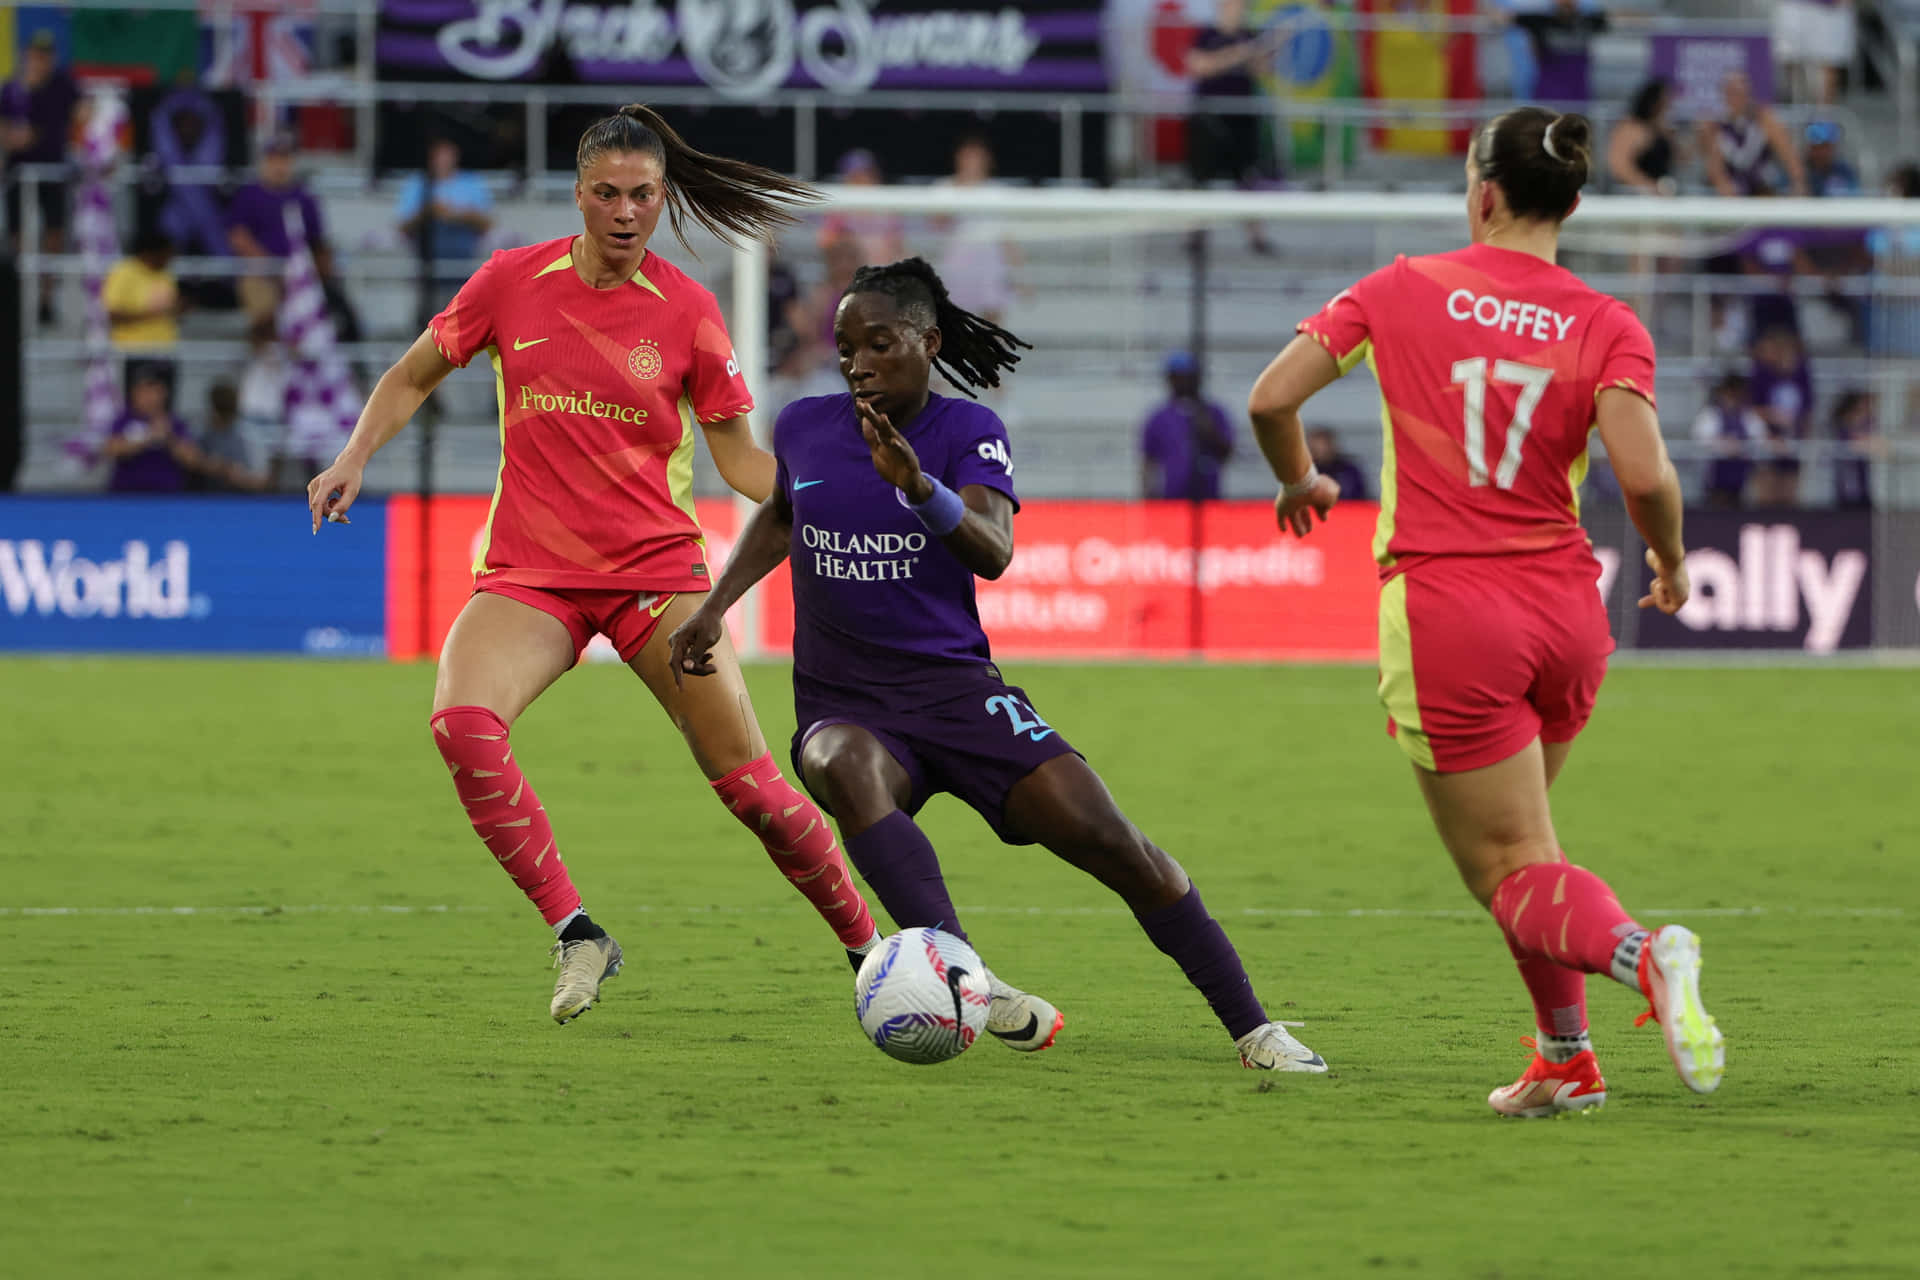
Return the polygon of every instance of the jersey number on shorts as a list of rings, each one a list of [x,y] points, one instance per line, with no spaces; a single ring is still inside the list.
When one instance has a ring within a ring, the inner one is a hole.
[[[984,705],[990,715],[1001,712],[1006,714],[1012,726],[1012,732],[1016,735],[1026,733],[1032,742],[1038,742],[1055,733],[1030,705],[1024,704],[1020,699],[1010,695],[996,695],[987,699]]]
[[[1502,359],[1493,362],[1493,381],[1521,386],[1498,466],[1493,474],[1493,483],[1502,490],[1511,489],[1519,472],[1523,442],[1532,428],[1532,415],[1544,396],[1553,375],[1553,370]],[[1455,362],[1452,367],[1452,383],[1464,385],[1465,446],[1470,486],[1487,485],[1485,405],[1488,379],[1488,360],[1483,356]]]

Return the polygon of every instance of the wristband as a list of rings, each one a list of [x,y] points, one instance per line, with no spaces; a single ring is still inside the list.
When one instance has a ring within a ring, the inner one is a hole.
[[[967,513],[967,508],[961,496],[936,479],[929,477],[933,491],[923,503],[908,502],[902,490],[902,500],[928,530],[936,536],[944,537],[954,532],[963,521]]]
[[[1321,477],[1316,464],[1310,461],[1309,469],[1299,481],[1292,483],[1282,483],[1281,496],[1284,501],[1307,495]]]

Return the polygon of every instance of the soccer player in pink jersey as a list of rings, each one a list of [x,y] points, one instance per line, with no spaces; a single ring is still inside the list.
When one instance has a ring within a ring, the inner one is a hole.
[[[619,944],[585,913],[547,817],[510,746],[510,726],[577,658],[596,632],[606,635],[682,733],[714,792],[833,929],[855,964],[878,937],[825,816],[777,769],[750,705],[736,657],[722,637],[716,680],[679,686],[668,664],[667,635],[704,600],[711,577],[690,494],[695,421],[701,425],[720,473],[735,490],[761,502],[774,487],[775,459],[755,444],[745,415],[753,406],[713,295],[647,247],[664,209],[678,234],[687,216],[719,235],[767,235],[811,189],[766,169],[694,150],[653,110],[632,104],[586,129],[577,147],[576,201],[584,222],[582,233],[494,254],[377,384],[344,451],[308,485],[313,528],[344,519],[360,490],[366,461],[395,436],[443,377],[485,351],[495,373],[501,418],[501,472],[476,562],[474,592],[449,631],[441,655],[429,724],[475,832],[555,931],[559,976],[549,1012],[561,1024],[590,1008],[623,961]]]
[[[1439,833],[1468,887],[1501,926],[1536,1008],[1536,1057],[1518,1080],[1488,1096],[1502,1115],[1546,1116],[1604,1103],[1607,1091],[1590,1045],[1584,975],[1606,975],[1646,996],[1683,1082],[1701,1094],[1718,1087],[1724,1066],[1723,1036],[1701,1004],[1699,940],[1683,926],[1641,927],[1597,874],[1567,861],[1550,817],[1548,791],[1591,713],[1613,644],[1596,580],[1600,569],[1578,520],[1577,487],[1586,470],[1589,430],[1599,429],[1654,576],[1643,605],[1673,614],[1688,599],[1678,479],[1663,445],[1653,398],[1655,359],[1650,338],[1628,306],[1595,291],[1555,263],[1560,223],[1575,210],[1590,167],[1590,125],[1584,117],[1525,107],[1498,116],[1476,134],[1466,167],[1470,248],[1397,261],[1342,292],[1308,320],[1255,384],[1249,406],[1257,437],[1282,488],[1276,505],[1281,526],[1302,535],[1338,501],[1339,487],[1313,468],[1298,412],[1306,399],[1365,359],[1380,385],[1386,443],[1375,549],[1381,577],[1379,694]]]

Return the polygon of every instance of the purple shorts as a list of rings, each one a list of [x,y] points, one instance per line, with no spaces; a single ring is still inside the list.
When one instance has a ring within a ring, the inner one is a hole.
[[[1023,689],[1005,684],[993,664],[961,667],[933,682],[905,687],[872,686],[856,694],[813,686],[802,676],[796,676],[796,731],[790,749],[796,774],[805,780],[801,759],[805,745],[815,733],[833,725],[853,725],[869,731],[906,771],[912,788],[907,813],[916,814],[933,794],[951,794],[979,812],[1005,844],[1024,845],[1034,841],[1007,826],[1004,811],[1007,797],[1016,784],[1048,760],[1077,751],[1034,710]]]

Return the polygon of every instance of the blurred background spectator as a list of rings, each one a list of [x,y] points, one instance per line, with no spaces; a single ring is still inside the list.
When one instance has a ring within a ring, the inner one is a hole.
[[[823,250],[830,242],[845,239],[851,241],[863,264],[881,265],[904,257],[904,223],[896,214],[870,212],[829,212],[821,221],[818,243]],[[875,186],[884,184],[885,179],[876,155],[867,148],[853,148],[842,155],[836,169],[836,180],[851,186]]]
[[[115,421],[103,452],[113,465],[106,489],[118,493],[175,493],[187,489],[191,475],[205,468],[205,461],[189,435],[185,423],[171,412],[171,391],[164,374],[143,364],[133,371],[126,410]]]
[[[1856,19],[1853,0],[1774,0],[1773,39],[1775,59],[1785,73],[1787,100],[1831,104],[1838,99],[1842,75],[1856,56]]]
[[[1586,103],[1590,97],[1590,73],[1594,40],[1609,28],[1608,16],[1596,5],[1578,0],[1555,0],[1543,10],[1518,12],[1513,21],[1531,40],[1536,77],[1527,99],[1544,103],[1577,105]]]
[[[235,192],[227,211],[228,240],[235,254],[258,265],[238,279],[240,304],[252,321],[275,316],[282,294],[280,261],[292,251],[289,209],[297,211],[297,222],[310,244],[324,243],[324,226],[318,201],[295,176],[295,144],[290,135],[280,134],[268,140],[261,157],[258,180],[244,185]]]
[[[56,60],[56,41],[51,33],[42,29],[31,36],[16,77],[0,89],[0,138],[6,154],[5,200],[7,221],[15,255],[22,251],[23,210],[21,196],[23,184],[18,165],[60,165],[66,162],[71,129],[80,94],[73,78]],[[69,192],[67,182],[42,180],[35,183],[40,228],[39,248],[42,253],[57,254],[64,250],[69,217]],[[54,302],[57,279],[47,275],[43,279],[36,315],[41,326],[50,327],[57,322]]]
[[[1143,426],[1140,443],[1143,496],[1150,499],[1201,501],[1217,499],[1221,493],[1221,470],[1233,454],[1232,426],[1223,406],[1200,394],[1198,365],[1190,353],[1175,350],[1164,361],[1168,398],[1150,414]]]
[[[1801,468],[1800,445],[1808,439],[1814,399],[1811,369],[1800,334],[1786,327],[1774,327],[1763,332],[1753,348],[1753,369],[1748,382],[1749,402],[1766,427],[1770,454],[1754,475],[1754,502],[1762,506],[1787,506],[1797,503]]]
[[[425,170],[409,176],[402,188],[393,211],[400,234],[413,245],[429,287],[422,298],[419,322],[423,328],[478,265],[482,241],[493,226],[493,198],[483,178],[460,169],[461,149],[452,138],[441,136],[428,141]],[[316,218],[311,234],[321,232]]]
[[[1021,250],[999,218],[963,216],[936,224],[935,229],[947,233],[934,263],[957,304],[996,323],[1004,322],[1020,286]],[[935,184],[951,188],[971,188],[989,184],[994,174],[994,152],[984,135],[963,135],[954,148],[952,174]]]
[[[240,428],[237,388],[230,382],[220,380],[209,389],[207,425],[198,442],[200,465],[193,487],[214,492],[254,492],[268,488],[268,477],[255,467],[253,449]]]
[[[1727,74],[1722,83],[1723,111],[1717,118],[1699,122],[1699,146],[1712,188],[1723,196],[1806,194],[1807,184],[1799,153],[1774,108],[1755,99],[1749,79],[1743,71]]]
[[[1880,294],[1869,303],[1868,348],[1871,355],[1884,358],[1920,358],[1920,226],[1876,228],[1867,235],[1867,245]],[[1898,199],[1920,199],[1920,165],[1904,164],[1895,169],[1886,183],[1886,195]]]
[[[1843,197],[1859,195],[1861,189],[1857,172],[1841,154],[1839,147],[1842,131],[1838,125],[1829,121],[1812,121],[1804,129],[1805,151],[1803,161],[1809,193],[1816,197]]]
[[[1608,171],[1616,189],[1649,195],[1670,196],[1677,193],[1676,173],[1682,161],[1681,142],[1669,118],[1673,98],[1671,84],[1662,78],[1646,81],[1631,98],[1627,114],[1615,125],[1609,137],[1607,152]]]
[[[1367,501],[1371,495],[1365,469],[1341,451],[1336,433],[1332,429],[1321,427],[1309,431],[1307,436],[1310,454],[1317,469],[1340,484],[1342,501]]]
[[[148,358],[140,362],[148,371],[161,372],[171,389],[174,382],[174,365],[169,357],[178,343],[182,296],[169,266],[174,251],[171,241],[158,229],[148,229],[135,238],[132,254],[119,260],[104,278],[102,293],[112,346],[122,354],[139,354]],[[128,370],[130,392],[132,369]]]
[[[1247,25],[1245,0],[1218,0],[1213,21],[1198,30],[1185,57],[1186,74],[1191,78],[1193,95],[1199,99],[1230,99],[1251,102],[1259,91],[1253,76],[1273,57],[1274,44]],[[1242,186],[1261,175],[1261,119],[1257,114],[1217,112],[1197,105],[1188,118],[1188,156],[1193,181],[1203,186],[1220,181]]]
[[[1832,426],[1835,454],[1832,466],[1835,506],[1842,509],[1867,509],[1872,507],[1872,461],[1882,450],[1882,442],[1877,432],[1875,398],[1868,391],[1853,389],[1843,394],[1835,403]]]
[[[1738,372],[1727,372],[1713,385],[1708,402],[1694,419],[1693,439],[1710,453],[1703,468],[1702,496],[1708,506],[1719,509],[1737,509],[1744,505],[1746,487],[1768,433],[1767,426],[1749,402],[1747,379]]]

